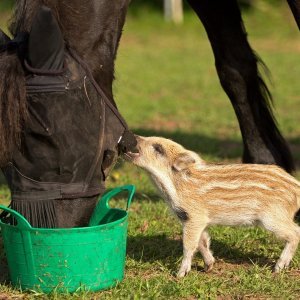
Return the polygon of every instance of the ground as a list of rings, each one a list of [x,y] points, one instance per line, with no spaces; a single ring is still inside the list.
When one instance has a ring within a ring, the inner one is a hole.
[[[207,274],[203,272],[203,262],[200,254],[195,257],[191,273],[186,278],[178,280],[175,275],[180,263],[182,253],[180,224],[170,212],[143,171],[121,160],[109,177],[108,188],[130,183],[136,185],[137,193],[130,208],[125,279],[113,289],[97,293],[76,293],[72,295],[59,295],[55,293],[48,296],[33,292],[20,292],[4,284],[0,286],[0,299],[185,299],[300,299],[300,248],[297,252],[290,269],[279,274],[272,274],[272,268],[283,247],[283,243],[277,240],[270,234],[258,228],[245,228],[213,227],[210,231],[212,238],[212,249],[217,260],[213,271]],[[203,156],[206,160],[230,163],[240,162],[242,147],[240,132],[234,113],[229,101],[220,86],[214,66],[213,56],[202,26],[191,12],[186,12],[184,25],[176,26],[163,22],[161,12],[147,7],[130,14],[124,31],[116,64],[116,80],[114,86],[114,91],[118,107],[135,133],[146,135],[157,135],[171,138]],[[267,1],[256,1],[253,10],[243,12],[252,47],[257,51],[271,71],[271,83],[268,81],[274,97],[276,117],[283,134],[287,139],[290,145],[299,171],[300,163],[300,129],[299,122],[300,100],[299,70],[300,64],[300,44],[299,33],[286,5]],[[7,203],[9,198],[7,187],[3,183],[0,193],[0,203]],[[117,200],[113,204],[119,207],[124,207],[124,200]],[[1,277],[7,276],[6,271],[1,269]],[[1,14],[0,23],[5,21]],[[5,259],[0,251],[1,261]],[[295,176],[300,178],[298,171]]]

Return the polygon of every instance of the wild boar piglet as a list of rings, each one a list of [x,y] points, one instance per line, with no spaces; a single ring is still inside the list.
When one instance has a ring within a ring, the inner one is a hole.
[[[150,175],[162,196],[183,224],[183,259],[178,274],[179,278],[185,276],[191,269],[192,257],[197,249],[202,253],[206,271],[211,270],[215,260],[210,250],[210,237],[206,230],[208,226],[217,224],[234,226],[241,225],[259,225],[272,232],[280,239],[286,241],[285,247],[275,267],[275,273],[289,265],[296,251],[300,237],[300,228],[294,221],[295,214],[300,209],[300,183],[292,176],[280,168],[274,165],[242,164],[233,164],[223,165],[206,163],[199,155],[168,139],[157,137],[145,137],[137,136],[137,152],[129,152],[125,154],[126,158],[134,164],[146,170]]]

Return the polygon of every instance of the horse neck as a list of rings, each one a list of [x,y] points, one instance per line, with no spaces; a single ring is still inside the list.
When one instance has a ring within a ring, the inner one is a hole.
[[[12,25],[12,33],[15,34],[19,31],[30,31],[32,20],[39,6],[43,4],[51,8],[59,23],[66,42],[89,66],[95,79],[102,87],[109,96],[112,96],[112,84],[114,77],[114,62],[126,15],[129,0],[92,0],[88,1],[76,0],[18,0],[16,10],[15,21]]]

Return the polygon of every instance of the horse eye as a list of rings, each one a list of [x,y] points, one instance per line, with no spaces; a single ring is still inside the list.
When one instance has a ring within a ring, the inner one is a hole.
[[[163,149],[162,145],[158,144],[154,144],[153,147],[155,151],[161,155],[164,155],[165,154],[165,150]]]

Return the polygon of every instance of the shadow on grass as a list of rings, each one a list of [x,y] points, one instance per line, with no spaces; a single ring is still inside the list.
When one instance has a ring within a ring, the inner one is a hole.
[[[132,1],[129,7],[129,14],[135,16],[139,15],[142,11],[146,11],[150,12],[157,11],[163,13],[163,10],[164,4],[163,0],[136,0]],[[248,10],[252,8],[253,4],[251,0],[238,0],[241,9],[244,10]],[[190,6],[187,2],[188,1],[183,1],[183,5],[184,11],[192,11],[192,9]]]
[[[171,139],[178,143],[182,144],[186,148],[193,151],[208,155],[215,156],[222,159],[229,158],[241,158],[242,154],[242,142],[237,140],[221,139],[208,136],[193,132],[188,132],[179,130],[173,131],[168,131],[151,129],[137,128],[132,128],[132,131],[136,134],[143,136],[159,136]]]
[[[151,129],[139,128],[132,128],[132,131],[136,134],[144,136],[159,136],[171,139],[181,144],[186,148],[193,151],[214,157],[216,157],[221,160],[232,159],[241,161],[243,150],[243,144],[242,140],[224,139],[216,138],[209,136],[193,132],[188,132],[179,130],[173,131],[168,131]],[[295,137],[297,138],[287,139],[287,141],[290,146],[295,162],[295,164],[298,170],[300,167],[300,137]]]
[[[300,137],[298,137],[288,140],[291,150],[293,156],[295,161],[296,169],[299,170],[300,168]]]
[[[145,263],[149,262],[151,263],[160,261],[164,266],[175,272],[178,266],[178,261],[181,261],[182,253],[182,240],[169,239],[166,235],[161,235],[147,236],[143,235],[139,235],[132,237],[128,237],[127,255],[134,260]],[[211,248],[218,263],[218,260],[223,260],[228,263],[239,265],[240,264],[252,264],[254,261],[259,267],[268,266],[273,267],[273,260],[263,255],[248,251],[245,253],[236,248],[230,246],[222,241],[214,240],[213,239]],[[202,259],[201,255],[197,253],[196,257]],[[202,267],[201,271],[204,271]]]

